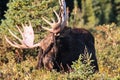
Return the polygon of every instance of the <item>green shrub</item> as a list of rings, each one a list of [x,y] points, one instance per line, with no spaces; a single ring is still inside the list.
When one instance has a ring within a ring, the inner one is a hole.
[[[3,20],[2,25],[2,26],[10,28],[8,27],[12,27],[12,28],[16,25],[26,22],[30,20],[34,25],[35,26],[42,25],[42,23],[45,23],[41,20],[41,16],[52,17],[53,17],[52,12],[53,14],[53,9],[56,9],[54,10],[58,9],[58,5],[57,7],[58,3],[54,0],[45,0],[47,1],[43,0],[11,0],[7,5],[9,9],[7,10],[5,15],[6,19],[7,20]]]
[[[119,61],[120,63],[120,36],[119,38],[120,33],[120,29],[118,26],[117,28],[115,24],[110,24],[112,25],[104,25],[96,27],[95,32],[96,30],[95,35],[96,45],[96,49],[98,61],[99,66],[100,70],[100,73],[105,74],[109,77],[111,77],[120,76],[120,69],[119,65],[120,67]]]
[[[81,79],[83,80],[84,78],[86,80],[87,79],[93,74],[93,70],[94,66],[90,66],[90,65],[93,60],[89,60],[91,59],[91,55],[87,54],[89,53],[85,53],[82,55],[80,55],[78,60],[74,62],[73,63],[72,67],[74,70],[75,71],[71,72],[69,76],[71,80],[74,79],[76,80]]]

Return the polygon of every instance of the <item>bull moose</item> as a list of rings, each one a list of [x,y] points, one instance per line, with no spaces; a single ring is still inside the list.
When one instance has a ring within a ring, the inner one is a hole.
[[[53,22],[48,21],[48,20],[43,17],[41,18],[52,27],[50,28],[52,29],[45,27],[41,27],[44,29],[48,31],[49,31],[48,35],[39,42],[35,44],[34,43],[34,33],[31,22],[30,21],[28,26],[28,24],[22,24],[24,31],[22,32],[19,27],[20,26],[16,26],[18,30],[22,36],[23,40],[22,40],[14,34],[13,34],[11,30],[9,30],[9,31],[13,37],[14,37],[22,44],[19,44],[13,41],[11,41],[5,36],[6,41],[12,46],[14,47],[23,49],[28,48],[40,47],[40,50],[38,54],[38,61],[37,68],[39,68],[43,67],[46,69],[50,70],[55,69],[58,71],[64,70],[65,71],[69,71],[71,67],[73,61],[79,60],[78,59],[80,54],[84,54],[84,51],[86,47],[87,49],[89,54],[93,54],[92,55],[91,59],[95,61],[91,63],[92,66],[96,66],[94,68],[95,71],[98,71],[98,66],[95,51],[94,43],[94,38],[92,34],[87,30],[82,28],[71,28],[66,26],[67,16],[66,9],[66,5],[64,0],[59,0],[60,7],[60,11],[59,15],[55,10],[54,12],[57,18],[57,21],[53,20],[52,20]]]

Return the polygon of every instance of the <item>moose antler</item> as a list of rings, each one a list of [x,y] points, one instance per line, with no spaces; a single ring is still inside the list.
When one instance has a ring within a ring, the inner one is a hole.
[[[22,26],[24,31],[22,32],[18,26],[16,25],[17,28],[23,39],[23,40],[18,37],[14,34],[13,34],[11,30],[9,30],[10,34],[20,42],[22,44],[19,44],[13,41],[12,43],[5,35],[5,37],[6,41],[12,46],[18,48],[33,48],[39,46],[40,43],[34,44],[34,32],[30,21],[29,20],[29,25],[25,24],[26,25],[22,24]]]
[[[22,37],[22,39],[21,39],[14,34],[13,34],[11,30],[9,30],[10,34],[20,42],[20,44],[19,44],[14,41],[10,41],[7,37],[6,35],[5,37],[6,41],[12,46],[18,48],[33,48],[39,46],[41,47],[43,45],[44,41],[44,39],[40,42],[36,44],[34,44],[34,32],[30,21],[29,20],[29,25],[25,24],[26,25],[22,24],[22,26],[24,31],[22,32],[18,26],[16,26],[18,30]],[[63,30],[66,24],[66,18],[67,20],[66,11],[66,7],[65,0],[59,0],[60,8],[60,14],[59,16],[55,10],[54,12],[57,17],[58,21],[59,22],[55,22],[55,20],[53,20],[53,23],[49,22],[49,21],[42,17],[43,20],[49,24],[52,28],[53,29],[50,29],[46,27],[41,27],[44,28],[46,30],[47,30],[55,34],[56,34]],[[52,38],[50,38],[50,39],[52,43]]]
[[[46,27],[41,27],[44,29],[56,34],[57,33],[58,33],[63,30],[66,25],[67,16],[66,9],[66,5],[65,0],[59,0],[60,8],[60,16],[58,15],[56,11],[53,10],[56,16],[57,16],[58,22],[55,22],[55,20],[51,20],[54,22],[52,23],[50,22],[43,17],[42,18],[45,22],[49,24],[52,28],[50,29]]]

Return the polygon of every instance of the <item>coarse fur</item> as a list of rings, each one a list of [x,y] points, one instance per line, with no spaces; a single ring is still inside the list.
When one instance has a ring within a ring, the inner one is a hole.
[[[57,35],[52,35],[52,33],[49,33],[48,37],[47,35],[45,41],[46,43],[42,43],[44,44],[48,44],[47,42],[51,42],[51,45],[47,46],[46,49],[40,51],[42,52],[39,52],[39,58],[37,67],[39,68],[43,67],[49,70],[56,69],[58,71],[66,71],[66,72],[71,70],[71,68],[72,62],[78,60],[78,59],[80,55],[80,54],[84,54],[85,46],[87,49],[89,54],[92,54],[91,60],[93,60],[95,61],[91,63],[91,66],[95,66],[94,69],[96,71],[98,71],[98,66],[95,52],[94,39],[93,35],[87,30],[82,28],[75,28],[73,29],[69,27],[65,27],[64,30]],[[49,39],[50,35],[54,37],[51,38],[53,38],[52,41]]]

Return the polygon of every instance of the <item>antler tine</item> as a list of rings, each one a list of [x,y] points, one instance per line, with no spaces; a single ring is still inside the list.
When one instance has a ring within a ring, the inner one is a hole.
[[[45,27],[41,27],[44,29],[54,33],[57,33],[64,29],[65,25],[66,27],[67,16],[66,9],[66,5],[65,0],[59,0],[60,7],[61,11],[60,9],[60,14],[59,16],[55,10],[53,10],[53,11],[56,16],[58,21],[56,23],[55,20],[52,19],[53,23],[52,23],[43,17],[41,18],[52,27],[52,29]]]
[[[32,25],[30,20],[29,23],[30,28]]]
[[[12,42],[6,37],[8,36],[5,36],[5,40],[12,46],[18,48],[26,48],[28,47],[24,44],[23,40],[18,37],[14,34],[13,33],[10,29],[8,29],[11,35],[21,43],[22,45],[15,43],[17,42]],[[21,31],[17,25],[16,26],[18,30],[22,36],[23,37],[22,31]]]
[[[60,17],[55,10],[53,10],[55,14],[56,15],[58,20],[57,24],[60,24],[61,22],[61,18]]]
[[[19,40],[20,43],[23,43],[21,39],[14,34],[13,34],[11,30],[9,29],[10,34],[18,40]]]
[[[52,23],[43,17],[41,18],[52,27],[52,29],[45,27],[41,27],[44,29],[54,33],[57,33],[58,30],[55,30],[60,27],[61,21],[61,19],[57,12],[54,10],[53,11],[57,18],[57,22],[56,23],[54,19],[52,19],[53,23]]]
[[[5,35],[5,40],[12,46],[18,48],[28,48],[24,45],[20,45],[15,42],[11,42]]]
[[[42,28],[48,31],[53,32],[53,30],[46,27],[42,26]]]
[[[52,23],[48,21],[48,20],[43,17],[42,18],[43,20],[51,26],[52,24]]]
[[[24,30],[25,25],[23,23],[21,24],[23,29]]]
[[[41,18],[53,28],[51,29],[46,27],[42,27],[42,28],[51,32],[56,33],[54,34],[61,32],[59,31],[63,30],[66,25],[67,17],[66,9],[66,5],[65,0],[59,0],[60,7],[61,11],[60,9],[60,15],[58,14],[57,13],[54,9],[53,12],[54,12],[56,16],[58,21],[56,23],[55,20],[52,19],[53,23],[52,23],[43,17]]]
[[[5,40],[12,46],[19,48],[19,46],[15,45],[5,36]]]
[[[23,34],[19,27],[16,25],[16,27],[20,33],[23,39]]]
[[[34,33],[31,22],[29,20],[29,24],[28,25],[26,24],[24,25],[23,23],[22,26],[24,31],[22,32],[18,26],[16,25],[17,28],[19,32],[22,36],[23,39],[22,40],[14,34],[13,33],[11,30],[9,30],[10,34],[21,43],[19,44],[13,41],[11,41],[5,36],[6,41],[12,46],[18,48],[32,48],[36,47],[40,45],[40,43],[38,43],[34,44]]]
[[[57,27],[59,26],[57,25],[60,25],[61,20],[59,16],[55,10],[53,10],[53,11],[57,17],[58,22],[56,24],[55,20],[52,19],[53,23],[49,22],[48,20],[43,17],[42,18],[45,22],[49,24],[53,29]]]

